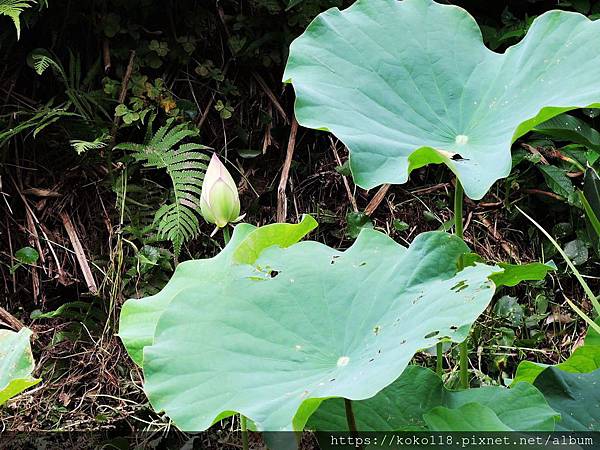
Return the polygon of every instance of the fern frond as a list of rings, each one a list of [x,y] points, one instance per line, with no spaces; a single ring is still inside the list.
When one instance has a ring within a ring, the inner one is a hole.
[[[50,66],[54,62],[49,56],[39,54],[35,54],[31,56],[33,60],[34,69],[37,75],[42,75]]]
[[[108,144],[108,134],[103,134],[92,141],[77,140],[77,139],[70,140],[70,144],[75,151],[80,155],[90,150],[95,150],[105,148]]]
[[[17,34],[17,39],[21,38],[20,37],[20,14],[27,8],[31,7],[35,0],[0,0],[0,15],[4,15],[9,17],[13,22],[15,26]]]
[[[165,204],[157,212],[154,220],[161,238],[170,240],[173,244],[175,255],[179,254],[182,245],[197,234],[200,225],[198,215],[201,189],[209,158],[207,154],[201,151],[209,148],[196,143],[182,143],[185,139],[198,136],[198,131],[190,129],[186,124],[173,124],[172,118],[143,144],[121,143],[114,148],[130,151],[135,160],[139,161],[147,167],[165,169],[172,181],[175,199],[174,203]]]
[[[161,238],[170,240],[173,244],[175,254],[179,255],[183,243],[191,239],[196,235],[200,225],[197,215],[192,208],[196,204],[186,204],[186,201],[181,201],[164,205],[156,213],[154,223],[158,228]]]

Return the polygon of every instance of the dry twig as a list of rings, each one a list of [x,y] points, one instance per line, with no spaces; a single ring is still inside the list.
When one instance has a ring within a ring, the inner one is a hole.
[[[342,175],[342,178],[346,191],[354,212],[359,212],[356,200],[350,188],[349,182],[346,176]],[[336,148],[337,147],[330,136],[331,147],[337,162],[339,166],[343,165]]]
[[[290,136],[288,142],[286,156],[283,167],[277,193],[277,222],[285,222],[287,215],[287,205],[286,188],[289,176],[290,168],[294,152],[298,126],[298,124],[294,116],[291,125]]]
[[[84,251],[74,226],[70,218],[66,212],[62,211],[59,215],[67,232],[75,253],[77,259],[87,284],[88,288],[92,294],[97,294],[98,289]]]
[[[383,184],[379,189],[369,203],[365,209],[365,214],[369,216],[373,214],[385,197],[391,185],[389,184]]]

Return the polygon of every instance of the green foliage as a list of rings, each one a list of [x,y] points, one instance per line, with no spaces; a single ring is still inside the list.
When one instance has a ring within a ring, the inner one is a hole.
[[[568,114],[562,114],[538,125],[534,129],[535,132],[555,139],[561,141],[583,145],[594,150],[600,150],[600,133],[583,120]]]
[[[102,149],[107,147],[108,143],[108,134],[104,133],[97,137],[92,141],[88,141],[76,139],[69,140],[73,149],[80,155],[89,151]]]
[[[152,344],[157,322],[160,316],[177,293],[192,282],[199,292],[204,291],[228,276],[234,259],[239,262],[248,264],[253,263],[264,248],[275,244],[284,247],[294,244],[314,228],[315,222],[313,218],[306,215],[299,224],[274,224],[258,228],[248,224],[241,224],[235,227],[234,233],[225,248],[214,258],[179,264],[173,276],[159,294],[140,300],[130,299],[123,305],[120,318],[119,334],[129,354],[136,364],[142,367],[143,359],[143,350],[145,346]],[[199,271],[204,274],[200,277],[194,276]]]
[[[34,0],[0,0],[0,15],[4,15],[10,18],[13,22],[16,29],[17,39],[21,38],[20,37],[20,33],[21,29],[20,24],[20,15],[26,8],[30,8],[35,2]]]
[[[366,229],[373,228],[373,224],[369,217],[365,214],[361,212],[348,212],[346,216],[346,220],[347,224],[346,232],[349,237],[356,240],[362,229]]]
[[[556,11],[545,13],[534,20],[523,42],[500,54],[489,51],[482,43],[480,31],[472,17],[462,9],[436,3],[431,0],[382,0],[370,1],[360,0],[344,11],[333,9],[319,15],[301,36],[292,43],[284,80],[292,82],[296,93],[296,113],[299,123],[310,128],[330,130],[348,146],[353,177],[359,186],[369,188],[385,183],[405,183],[412,170],[433,163],[444,163],[458,176],[469,198],[480,199],[495,181],[509,175],[511,168],[510,148],[513,141],[552,117],[576,107],[594,106],[600,99],[600,82],[592,73],[598,57],[598,28],[584,16]],[[571,67],[578,67],[577,76],[564,78]],[[574,48],[588,50],[574,53]]]
[[[21,267],[25,265],[32,265],[36,264],[39,258],[39,254],[37,250],[31,247],[27,246],[20,249],[16,251],[14,257],[17,262],[9,266],[10,273],[13,274]]]
[[[579,192],[581,202],[584,208],[587,218],[587,226],[589,235],[593,246],[599,256],[600,256],[600,177],[596,171],[591,167],[586,170],[584,182],[583,192]]]
[[[131,357],[142,368],[151,404],[184,429],[198,430],[239,410],[255,421],[251,429],[302,428],[307,420],[313,429],[347,429],[343,397],[352,398],[360,430],[553,430],[557,410],[566,418],[560,429],[590,430],[594,424],[599,347],[592,331],[570,358],[553,368],[522,361],[511,389],[495,386],[453,392],[457,370],[447,370],[443,379],[423,367],[407,366],[415,352],[442,341],[451,366],[459,350],[448,341],[467,340],[480,359],[470,372],[471,384],[493,384],[512,375],[511,357],[543,342],[546,349],[579,325],[544,321],[558,307],[554,288],[561,286],[575,309],[581,304],[560,270],[552,278],[561,284],[543,282],[553,263],[484,265],[458,239],[437,231],[414,237],[421,228],[452,229],[445,193],[414,194],[429,210],[417,212],[392,189],[388,199],[392,216],[380,209],[374,218],[350,211],[344,221],[333,181],[330,199],[297,203],[306,210],[323,211],[330,225],[317,239],[344,247],[357,238],[351,249],[342,252],[313,241],[297,243],[317,225],[309,215],[300,224],[238,225],[229,244],[215,257],[180,263],[174,271],[173,253],[161,241],[172,240],[175,255],[199,230],[199,198],[208,156],[196,141],[202,125],[202,141],[241,156],[248,187],[260,197],[247,208],[249,220],[264,222],[276,166],[264,168],[265,155],[288,140],[291,98],[272,77],[286,60],[289,42],[321,11],[349,6],[350,0],[262,0],[206,2],[178,1],[162,10],[148,1],[104,0],[91,3],[77,2],[40,14],[27,10],[27,25],[37,33],[17,45],[10,24],[5,35],[7,75],[7,101],[0,118],[0,138],[9,159],[3,202],[11,208],[9,223],[23,219],[12,184],[19,185],[43,226],[45,205],[74,206],[78,196],[37,200],[27,187],[67,188],[79,175],[103,197],[117,196],[118,212],[103,204],[102,216],[116,245],[109,254],[86,245],[94,272],[106,269],[111,301],[70,298],[73,288],[42,281],[54,310],[33,310],[29,319],[59,324],[49,347],[67,340],[76,343],[110,335],[113,315],[124,297],[147,297],[125,302],[121,310],[119,335]],[[288,70],[298,94],[296,105],[301,123],[316,128],[324,125],[350,146],[351,158],[334,170],[366,186],[407,178],[412,170],[428,163],[446,163],[466,183],[469,194],[476,199],[514,163],[513,175],[494,189],[494,204],[467,205],[470,238],[479,245],[481,218],[498,214],[498,226],[508,217],[510,224],[500,241],[524,232],[514,248],[530,247],[519,257],[550,260],[548,244],[539,257],[537,233],[520,229],[512,214],[516,202],[540,209],[558,225],[559,246],[574,270],[595,269],[598,205],[597,172],[600,155],[597,109],[558,114],[579,105],[598,107],[598,29],[580,16],[550,12],[535,20],[529,15],[536,0],[513,2],[501,14],[494,1],[472,7],[482,25],[483,41],[498,54],[484,49],[477,25],[464,11],[427,0],[360,0],[351,9],[324,12],[293,45]],[[308,167],[302,152],[295,157],[291,175],[300,181],[299,196],[316,182],[306,167],[326,170],[328,144],[321,133],[307,133],[301,139],[310,150]],[[40,255],[27,247],[12,253],[9,268],[20,284]],[[191,256],[212,255],[218,239],[205,238],[185,248]],[[597,17],[600,7],[586,0],[575,0],[557,5]],[[372,228],[393,230],[414,244],[404,249]],[[46,253],[45,237],[41,242],[49,275],[61,245]],[[420,171],[418,182],[442,183],[437,170]],[[78,167],[60,171],[47,161],[64,161],[65,151]],[[144,143],[112,146],[114,139],[143,142],[137,137],[144,126],[150,130]],[[131,52],[136,51],[127,88],[122,90]],[[34,0],[0,0],[0,10],[8,3],[30,6]],[[52,405],[62,426],[68,406]],[[468,329],[482,309],[487,311],[482,325]],[[28,373],[8,396],[34,381]],[[87,226],[88,208],[77,208],[82,225]],[[31,70],[16,71],[26,53]],[[503,292],[489,308],[494,286]],[[587,307],[575,310],[589,321]],[[53,50],[31,49],[42,42]],[[416,359],[429,365],[426,351]],[[56,304],[57,292],[68,300]]]
[[[600,303],[588,284],[581,274],[572,260],[565,250],[563,250],[553,237],[538,223],[519,208],[516,208],[530,221],[535,225],[538,229],[551,243],[556,249],[572,272],[583,289],[586,295],[591,302],[597,314],[600,314]],[[600,326],[596,323],[582,310],[568,298],[564,297],[569,305],[587,324],[597,332],[600,333]]]
[[[0,406],[11,398],[41,381],[31,376],[35,366],[29,342],[32,332],[26,328],[22,328],[18,333],[4,329],[0,330]]]
[[[404,369],[417,350],[430,347],[440,340],[463,340],[471,324],[490,302],[494,287],[487,277],[497,269],[480,264],[457,273],[457,259],[469,250],[461,240],[441,231],[419,235],[407,250],[379,232],[364,229],[351,248],[342,253],[312,241],[295,244],[287,248],[269,247],[251,264],[231,264],[222,254],[210,260],[191,261],[183,264],[164,291],[152,298],[127,302],[138,309],[138,320],[123,310],[120,335],[134,336],[146,345],[143,350],[145,389],[154,408],[165,411],[181,429],[204,429],[228,411],[237,411],[253,420],[259,430],[302,429],[307,413],[295,413],[304,401],[334,396],[369,398],[394,380]],[[157,319],[152,338],[148,338],[149,320],[139,319],[145,315]],[[123,339],[131,354],[133,348]],[[226,391],[228,400],[222,401]]]
[[[135,160],[140,161],[147,167],[166,170],[172,181],[174,196],[174,201],[161,206],[156,213],[154,221],[162,238],[170,240],[173,244],[175,255],[179,254],[183,244],[197,234],[199,227],[199,221],[197,213],[200,207],[200,198],[202,183],[207,166],[206,162],[209,158],[206,153],[200,152],[208,147],[195,143],[182,143],[186,138],[198,137],[198,131],[189,128],[188,124],[174,124],[172,118],[143,144],[125,143],[120,144],[114,148],[130,151]]]
[[[565,171],[558,167],[551,165],[538,165],[539,170],[543,173],[545,179],[548,186],[554,192],[566,200],[570,199],[572,202],[575,196],[575,190]]]
[[[556,265],[551,261],[547,263],[541,263],[537,262],[526,264],[515,265],[506,263],[498,263],[498,266],[505,270],[503,271],[492,275],[491,278],[498,287],[503,286],[513,287],[524,281],[536,281],[543,280],[550,271],[556,270]]]
[[[298,224],[277,223],[264,226],[251,231],[235,249],[233,256],[233,261],[242,264],[251,264],[255,262],[265,248],[275,245],[282,248],[286,248],[298,242],[305,236],[317,227],[317,223],[314,218],[306,214]]]
[[[31,247],[23,247],[15,252],[15,258],[20,262],[24,264],[35,264],[39,258],[39,254],[38,251]]]
[[[583,346],[579,347],[564,361],[554,366],[563,371],[573,373],[588,373],[600,369],[600,334],[590,327]],[[513,384],[523,381],[530,383],[534,383],[536,378],[549,366],[528,361],[522,361],[519,365],[513,381]],[[600,319],[595,322],[600,324]]]
[[[62,119],[69,118],[78,118],[78,114],[66,110],[69,105],[54,105],[51,101],[44,105],[39,107],[35,110],[30,112],[21,112],[15,115],[19,118],[24,117],[25,120],[20,121],[12,128],[6,128],[0,131],[0,147],[12,138],[22,133],[31,131],[34,138],[46,128]]]
[[[479,414],[487,414],[492,417],[492,423],[501,423],[507,430],[528,431],[553,431],[558,414],[549,407],[542,394],[534,387],[527,383],[520,383],[511,389],[497,386],[490,386],[460,391],[453,391],[446,388],[441,378],[430,370],[422,367],[412,365],[407,367],[399,378],[376,395],[368,399],[352,402],[358,430],[366,431],[498,431],[483,421],[473,420],[475,426],[462,429],[461,417],[466,420],[477,418]],[[315,430],[342,431],[347,430],[344,402],[340,399],[331,399],[323,402],[317,411],[309,420],[307,428]],[[477,414],[473,416],[462,408],[474,409]],[[441,417],[444,417],[445,426],[441,426]]]
[[[556,431],[600,431],[600,391],[598,387],[600,380],[600,369],[587,373],[572,373],[564,371],[556,367],[547,367],[536,379],[534,385],[541,391],[551,407],[561,414],[561,419],[556,426]]]

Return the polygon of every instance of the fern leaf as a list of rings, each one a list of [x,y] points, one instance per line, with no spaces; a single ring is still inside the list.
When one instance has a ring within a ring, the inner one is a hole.
[[[105,148],[108,144],[108,134],[103,134],[92,141],[77,140],[75,139],[69,141],[73,149],[80,155],[90,150],[95,150]]]
[[[198,214],[200,207],[199,203],[202,184],[207,167],[208,155],[201,151],[209,148],[196,143],[181,143],[186,139],[198,136],[198,131],[188,128],[187,124],[177,124],[171,119],[154,134],[150,135],[145,144],[121,143],[114,148],[130,151],[134,159],[149,167],[166,170],[171,179],[175,198],[173,203],[168,203],[162,206],[155,214],[154,222],[160,237],[172,241],[176,256],[180,253],[182,245],[196,235],[200,226]]]
[[[27,8],[31,7],[34,2],[33,0],[0,0],[0,15],[4,15],[10,18],[13,22],[16,29],[17,35],[17,39],[19,39],[21,30],[20,25],[20,14]]]
[[[197,215],[193,211],[185,202],[182,201],[164,205],[156,212],[154,222],[157,227],[161,238],[170,240],[173,244],[175,254],[179,256],[183,243],[194,237],[196,235],[200,225]]]

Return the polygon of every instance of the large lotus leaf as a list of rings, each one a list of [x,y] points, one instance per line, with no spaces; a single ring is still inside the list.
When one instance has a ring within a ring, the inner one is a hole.
[[[214,258],[184,262],[178,265],[174,274],[165,287],[158,294],[142,299],[131,299],[125,302],[121,311],[119,334],[130,356],[140,367],[143,363],[143,348],[152,343],[157,321],[168,304],[182,289],[195,289],[202,293],[215,283],[219,283],[228,277],[232,259],[251,263],[263,248],[275,245],[286,247],[298,241],[316,227],[316,221],[311,216],[305,215],[299,224],[272,224],[259,228],[249,224],[240,224],[236,226],[230,241],[224,249]]]
[[[584,341],[584,345],[578,348],[564,361],[554,366],[560,370],[572,373],[588,373],[600,369],[600,336],[594,329],[590,327]],[[523,382],[534,383],[537,377],[549,366],[544,364],[537,363],[529,361],[522,361],[518,366],[513,383]],[[595,322],[600,324],[600,318]]]
[[[469,250],[459,238],[442,232],[430,232],[418,236],[407,250],[384,234],[373,230],[363,230],[351,248],[341,252],[316,242],[306,241],[285,248],[271,247],[263,251],[252,265],[240,264],[232,267],[228,277],[199,290],[195,288],[181,289],[170,302],[158,320],[153,345],[144,347],[145,391],[155,409],[164,411],[183,430],[204,430],[218,417],[236,411],[253,420],[259,430],[302,429],[308,415],[305,411],[293,418],[303,402],[313,411],[321,400],[328,397],[343,397],[358,400],[371,397],[399,377],[417,350],[431,347],[443,338],[462,341],[468,328],[489,303],[494,292],[494,284],[487,277],[499,268],[479,264],[456,273],[458,258]]]
[[[556,425],[556,431],[600,431],[600,368],[590,373],[571,373],[563,371],[555,367],[548,367],[535,379],[535,385],[543,394],[551,407],[561,414],[561,419]]]
[[[238,224],[235,229],[228,245],[215,258],[182,262],[177,267],[172,277],[167,284],[158,294],[141,299],[130,299],[125,302],[121,310],[119,325],[119,335],[128,353],[135,363],[142,367],[143,359],[143,347],[152,344],[154,333],[158,319],[168,304],[182,289],[193,288],[204,290],[209,285],[226,277],[229,266],[226,262],[230,261],[232,252],[246,236],[257,227],[247,224]]]
[[[283,80],[292,82],[296,93],[296,115],[300,124],[310,128],[329,130],[345,143],[351,151],[350,163],[355,182],[362,187],[370,188],[383,183],[404,183],[413,169],[432,163],[444,163],[460,178],[468,197],[480,199],[495,181],[508,175],[511,169],[510,147],[513,141],[546,120],[576,107],[595,106],[600,100],[600,77],[595,73],[600,60],[600,23],[590,21],[584,15],[552,10],[536,18],[524,39],[501,54],[493,52],[484,46],[480,30],[473,18],[462,8],[435,3],[431,0],[359,0],[343,12],[335,8],[320,14],[292,44]]]
[[[498,422],[510,430],[523,431],[553,431],[557,413],[551,409],[541,393],[529,383],[519,383],[512,389],[491,386],[459,391],[454,391],[446,389],[441,378],[429,369],[418,366],[408,366],[401,376],[393,383],[372,398],[352,403],[358,431],[418,431],[435,430],[424,415],[429,414],[434,422],[437,415],[448,420],[455,415],[459,416],[465,412],[462,408],[466,405],[479,405],[483,415],[493,416],[492,424]],[[325,431],[343,431],[348,429],[343,399],[330,399],[323,402],[315,414],[309,419],[308,428]],[[497,431],[496,427],[488,427],[482,422],[478,422],[478,429],[466,429],[461,431]],[[477,407],[469,406],[467,410],[476,411]],[[454,422],[457,427],[462,422]]]
[[[29,340],[32,333],[28,328],[22,328],[18,333],[7,330],[0,330],[0,405],[4,404],[9,399],[41,381],[40,379],[33,378],[31,374],[35,366],[32,354]]]

